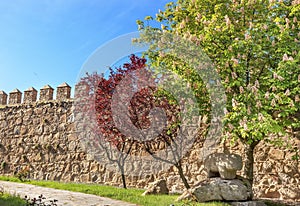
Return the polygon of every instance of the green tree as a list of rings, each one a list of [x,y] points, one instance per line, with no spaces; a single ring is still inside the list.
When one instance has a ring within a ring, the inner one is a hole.
[[[238,140],[242,142],[245,148],[245,161],[244,174],[253,184],[253,165],[254,161],[253,152],[256,145],[263,140],[280,144],[282,137],[289,134],[285,132],[299,130],[299,114],[300,102],[299,98],[300,70],[299,62],[300,58],[300,6],[298,0],[194,0],[190,1],[178,0],[176,3],[172,2],[167,4],[165,10],[157,13],[155,18],[146,17],[144,21],[137,21],[139,28],[142,32],[156,31],[180,36],[201,47],[214,64],[216,70],[220,76],[227,95],[226,115],[224,119],[224,125],[223,138],[230,138],[233,142]],[[171,55],[159,51],[158,44],[151,44],[150,50],[145,52],[153,66],[163,66],[169,69],[188,80],[193,85],[201,85],[193,89],[201,104],[202,99],[203,84],[197,75],[181,60]],[[161,28],[151,26],[152,21],[161,22]],[[147,37],[142,37],[139,41],[148,41]]]

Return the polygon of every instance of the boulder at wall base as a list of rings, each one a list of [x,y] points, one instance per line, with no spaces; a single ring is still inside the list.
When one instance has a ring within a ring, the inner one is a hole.
[[[204,167],[208,177],[210,178],[213,177],[220,177],[224,179],[233,179],[236,177],[236,173],[237,171],[242,169],[242,159],[240,155],[235,154],[215,153],[207,157],[204,162]]]
[[[147,195],[156,194],[168,194],[169,192],[168,188],[167,187],[166,180],[162,179],[161,179],[159,180],[158,180],[154,182],[150,183],[146,191],[142,194],[143,196]]]
[[[192,188],[183,193],[176,201],[180,201],[186,199],[193,199],[199,202],[218,201],[244,201],[252,199],[253,193],[252,195],[252,190],[250,182],[245,179],[239,178],[240,179],[226,180],[218,177],[216,178],[212,178],[204,181]]]

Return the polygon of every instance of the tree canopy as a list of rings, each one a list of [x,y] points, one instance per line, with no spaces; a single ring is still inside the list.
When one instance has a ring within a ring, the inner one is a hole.
[[[201,48],[212,61],[226,91],[227,101],[224,123],[223,138],[229,138],[233,141],[239,140],[245,145],[246,151],[245,176],[253,180],[253,151],[256,145],[262,140],[270,141],[274,143],[279,142],[288,131],[292,132],[300,128],[299,114],[300,102],[300,68],[299,64],[300,58],[300,2],[296,0],[196,0],[189,1],[179,0],[175,3],[173,2],[167,3],[165,11],[159,11],[155,17],[146,17],[144,21],[137,21],[139,27],[142,32],[156,31],[180,36],[190,41]],[[163,65],[186,79],[192,84],[198,84],[200,89],[194,89],[201,105],[203,88],[200,78],[195,75],[185,63],[173,56],[162,53],[152,46],[146,53],[151,63],[157,67]],[[151,27],[151,21],[161,22],[161,28]]]

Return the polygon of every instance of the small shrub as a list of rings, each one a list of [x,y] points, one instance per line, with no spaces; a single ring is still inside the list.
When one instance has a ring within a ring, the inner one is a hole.
[[[29,198],[31,197],[25,196],[24,200],[26,201],[26,206],[57,206],[57,204],[58,200],[54,199],[55,200],[49,200],[47,201],[45,197],[42,194],[36,198],[31,198],[33,199]],[[47,203],[48,202],[50,203]]]
[[[17,168],[15,172],[15,177],[17,177],[20,181],[24,182],[23,181],[29,176],[30,170],[29,166],[27,166],[21,169]]]
[[[4,168],[8,165],[7,164],[4,160],[1,164],[1,168],[4,169],[6,169]]]
[[[295,147],[294,150],[295,154],[292,156],[292,160],[299,161],[300,159],[299,148]]]

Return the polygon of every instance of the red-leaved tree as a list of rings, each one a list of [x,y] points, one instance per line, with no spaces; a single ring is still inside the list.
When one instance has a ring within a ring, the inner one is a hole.
[[[97,150],[105,151],[106,158],[111,162],[117,165],[121,174],[124,188],[126,188],[125,168],[126,162],[129,156],[141,156],[150,155],[155,159],[176,167],[183,182],[186,188],[190,187],[182,169],[181,152],[182,146],[178,140],[178,134],[180,126],[180,108],[176,99],[171,94],[156,86],[156,80],[151,72],[146,66],[146,59],[131,55],[130,62],[115,70],[111,69],[109,75],[89,74],[82,78],[79,84],[86,85],[85,96],[79,100],[78,109],[84,113],[86,124],[92,131],[89,137],[85,137],[89,145]],[[168,154],[164,156],[159,155],[159,151],[163,151]],[[117,151],[117,154],[112,151]]]

